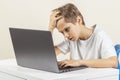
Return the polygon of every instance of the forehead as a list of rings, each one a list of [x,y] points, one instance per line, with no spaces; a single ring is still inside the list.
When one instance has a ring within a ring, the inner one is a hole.
[[[63,31],[64,29],[70,25],[70,23],[66,23],[63,17],[62,19],[60,19],[57,23],[57,28],[59,31]]]

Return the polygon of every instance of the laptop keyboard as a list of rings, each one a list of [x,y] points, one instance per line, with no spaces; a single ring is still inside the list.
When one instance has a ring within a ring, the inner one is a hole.
[[[65,68],[63,69],[59,69],[63,72],[67,72],[73,70],[71,68],[67,68],[69,69]]]
[[[68,68],[63,68],[59,69],[61,73],[62,72],[67,72],[75,70],[83,69],[87,67],[66,67]]]

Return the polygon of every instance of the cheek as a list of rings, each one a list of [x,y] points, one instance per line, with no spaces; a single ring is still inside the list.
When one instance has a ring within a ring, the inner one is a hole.
[[[76,31],[71,31],[69,35],[72,37],[74,36],[78,36],[77,35]]]
[[[74,32],[72,35],[77,38],[78,36],[79,38],[79,32],[77,30],[75,31]]]

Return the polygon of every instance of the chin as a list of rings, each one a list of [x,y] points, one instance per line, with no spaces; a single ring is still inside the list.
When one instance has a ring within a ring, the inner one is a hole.
[[[69,40],[72,41],[76,41],[74,40]]]
[[[80,38],[76,38],[76,39],[73,40],[75,41],[80,40],[78,39]]]
[[[75,39],[75,38],[70,41],[77,41],[79,39]]]

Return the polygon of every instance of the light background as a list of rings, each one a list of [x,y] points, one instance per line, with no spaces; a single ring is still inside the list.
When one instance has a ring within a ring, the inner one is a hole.
[[[104,26],[101,28],[105,29],[103,30],[106,31],[113,41],[114,44],[120,43],[120,4],[120,0],[0,0],[0,59],[14,58],[14,53],[10,37],[9,32],[9,27],[24,28],[35,29],[44,30],[48,30],[49,18],[51,11],[52,10],[65,4],[66,3],[74,3],[79,9],[83,15],[84,18],[87,26],[91,26],[95,24],[99,24]],[[58,44],[59,43],[63,40],[63,36],[57,32],[57,30],[56,29],[53,36],[54,42],[54,44]]]

